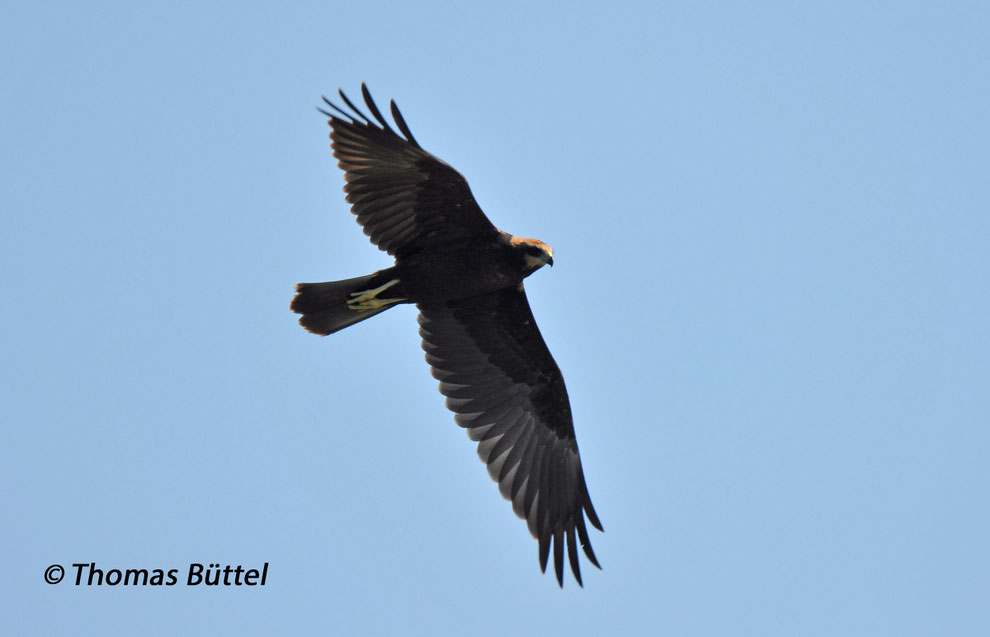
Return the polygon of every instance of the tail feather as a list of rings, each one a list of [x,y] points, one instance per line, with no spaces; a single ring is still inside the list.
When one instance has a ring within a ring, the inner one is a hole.
[[[348,305],[347,301],[352,299],[354,294],[374,288],[389,280],[394,275],[391,268],[368,275],[344,280],[320,283],[301,283],[296,285],[296,294],[290,306],[293,311],[302,315],[299,321],[304,328],[315,334],[327,335],[364,320],[393,307],[394,303],[371,309],[355,309]],[[390,290],[385,295],[393,298],[397,296]]]

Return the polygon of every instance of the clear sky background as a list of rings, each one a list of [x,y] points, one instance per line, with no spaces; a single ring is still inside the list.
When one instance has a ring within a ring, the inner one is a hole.
[[[977,2],[701,3],[368,3],[327,1],[315,3],[4,3],[0,12],[0,230],[2,399],[0,405],[4,634],[357,634],[990,635],[990,124],[990,8]],[[590,536],[605,570],[585,566],[585,589],[539,574],[536,543],[500,495],[437,391],[420,349],[414,308],[406,306],[322,340],[303,331],[288,308],[295,283],[359,276],[391,263],[368,242],[348,211],[317,100],[341,87],[356,95],[363,80],[383,104],[394,96],[421,145],[461,170],[496,226],[553,245],[556,264],[526,281],[535,315],[568,383],[588,486],[606,531]],[[104,568],[186,569],[191,562],[271,566],[265,588],[74,587],[74,561]],[[56,562],[71,570],[61,585],[46,585],[43,571]]]

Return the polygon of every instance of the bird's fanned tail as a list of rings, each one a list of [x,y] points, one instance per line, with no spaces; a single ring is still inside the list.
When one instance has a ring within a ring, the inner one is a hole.
[[[395,275],[395,268],[389,268],[369,275],[344,280],[318,283],[299,283],[296,287],[296,294],[290,306],[293,311],[302,315],[299,321],[304,328],[315,334],[328,335],[378,314],[406,300],[402,297],[398,279]]]

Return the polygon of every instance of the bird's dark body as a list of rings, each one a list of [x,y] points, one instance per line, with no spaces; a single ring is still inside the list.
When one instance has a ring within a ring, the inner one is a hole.
[[[524,277],[524,266],[521,255],[509,244],[508,235],[495,234],[490,238],[473,240],[420,251],[407,256],[397,258],[394,270],[400,281],[401,294],[412,303],[432,303],[478,296],[520,284]]]
[[[581,585],[578,546],[596,567],[585,521],[602,530],[586,488],[564,379],[537,327],[524,290],[523,280],[544,265],[553,265],[552,250],[540,240],[515,237],[496,228],[479,208],[462,174],[419,147],[393,101],[390,109],[401,136],[390,127],[363,84],[362,94],[373,118],[367,117],[341,92],[350,113],[326,101],[338,114],[328,112],[333,152],[345,174],[347,201],[372,243],[395,258],[394,265],[365,276],[321,283],[300,283],[291,305],[306,330],[326,336],[403,303],[417,304],[423,350],[458,425],[466,428],[491,476],[538,541],[541,570],[546,568],[551,548],[557,581],[562,585],[565,556],[577,581]]]

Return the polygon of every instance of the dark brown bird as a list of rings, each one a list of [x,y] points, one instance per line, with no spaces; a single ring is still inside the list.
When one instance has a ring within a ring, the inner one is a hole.
[[[565,545],[574,578],[581,584],[577,547],[579,541],[590,562],[600,568],[588,538],[585,519],[602,531],[586,487],[564,380],[538,329],[525,294],[523,279],[554,259],[551,248],[540,240],[515,237],[496,228],[479,208],[463,175],[419,146],[393,100],[390,111],[401,135],[392,129],[362,83],[362,94],[373,121],[340,92],[348,111],[323,98],[333,112],[318,109],[329,117],[333,154],[344,171],[346,199],[371,242],[395,258],[395,265],[366,276],[332,282],[299,284],[291,308],[308,331],[328,335],[401,303],[415,303],[419,310],[420,333],[427,360],[456,421],[478,445],[478,453],[501,492],[538,541],[540,566],[544,573],[552,544],[556,577],[562,587]]]

